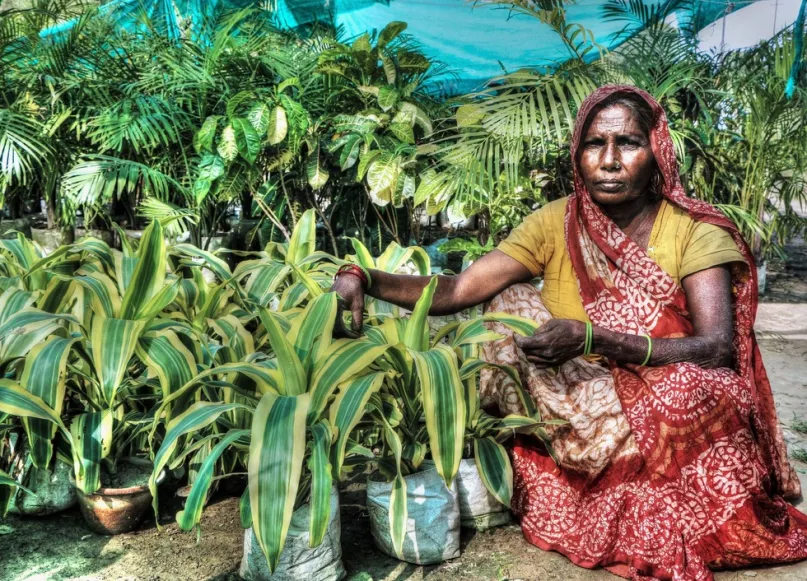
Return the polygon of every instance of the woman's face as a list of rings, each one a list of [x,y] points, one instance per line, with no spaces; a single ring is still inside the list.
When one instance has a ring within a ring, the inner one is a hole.
[[[595,202],[603,206],[613,206],[632,202],[644,196],[656,167],[655,158],[651,148],[648,135],[643,131],[629,108],[617,104],[601,110],[595,114],[583,136],[579,151],[579,166],[584,184]]]

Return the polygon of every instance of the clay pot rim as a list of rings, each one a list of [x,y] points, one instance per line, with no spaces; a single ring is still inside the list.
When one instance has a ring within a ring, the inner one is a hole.
[[[145,485],[122,488],[102,487],[93,492],[88,494],[76,488],[78,494],[88,498],[98,496],[125,496],[149,492],[149,485]],[[153,466],[152,462],[141,458],[133,457],[123,457],[119,461],[141,466]],[[166,475],[164,468],[157,477],[156,484],[160,486]],[[71,474],[71,481],[75,485],[74,477]]]

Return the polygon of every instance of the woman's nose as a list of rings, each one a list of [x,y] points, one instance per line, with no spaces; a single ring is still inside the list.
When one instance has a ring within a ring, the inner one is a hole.
[[[621,166],[618,157],[618,151],[614,143],[607,143],[602,152],[601,165],[602,169],[611,170],[619,169]]]

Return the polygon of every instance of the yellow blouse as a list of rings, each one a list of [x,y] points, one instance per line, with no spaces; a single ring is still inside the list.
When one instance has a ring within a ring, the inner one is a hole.
[[[564,228],[564,218],[568,198],[562,198],[546,205],[527,217],[497,248],[525,265],[535,276],[543,276],[542,298],[546,307],[554,317],[588,321],[579,294],[577,281],[566,246]],[[677,283],[690,274],[722,264],[744,260],[731,236],[720,227],[694,220],[683,210],[664,200],[657,214],[649,240],[647,252]]]

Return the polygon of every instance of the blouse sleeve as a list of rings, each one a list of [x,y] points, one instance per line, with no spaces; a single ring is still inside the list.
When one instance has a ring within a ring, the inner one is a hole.
[[[744,258],[730,234],[719,226],[699,221],[693,228],[683,252],[681,265],[679,273],[681,279],[700,271],[720,265],[735,262],[744,262]]]
[[[519,226],[514,229],[506,239],[499,243],[497,249],[518,261],[531,271],[533,276],[540,276],[543,272],[551,252],[553,243],[553,237],[550,231],[549,208],[545,206],[525,218]]]

